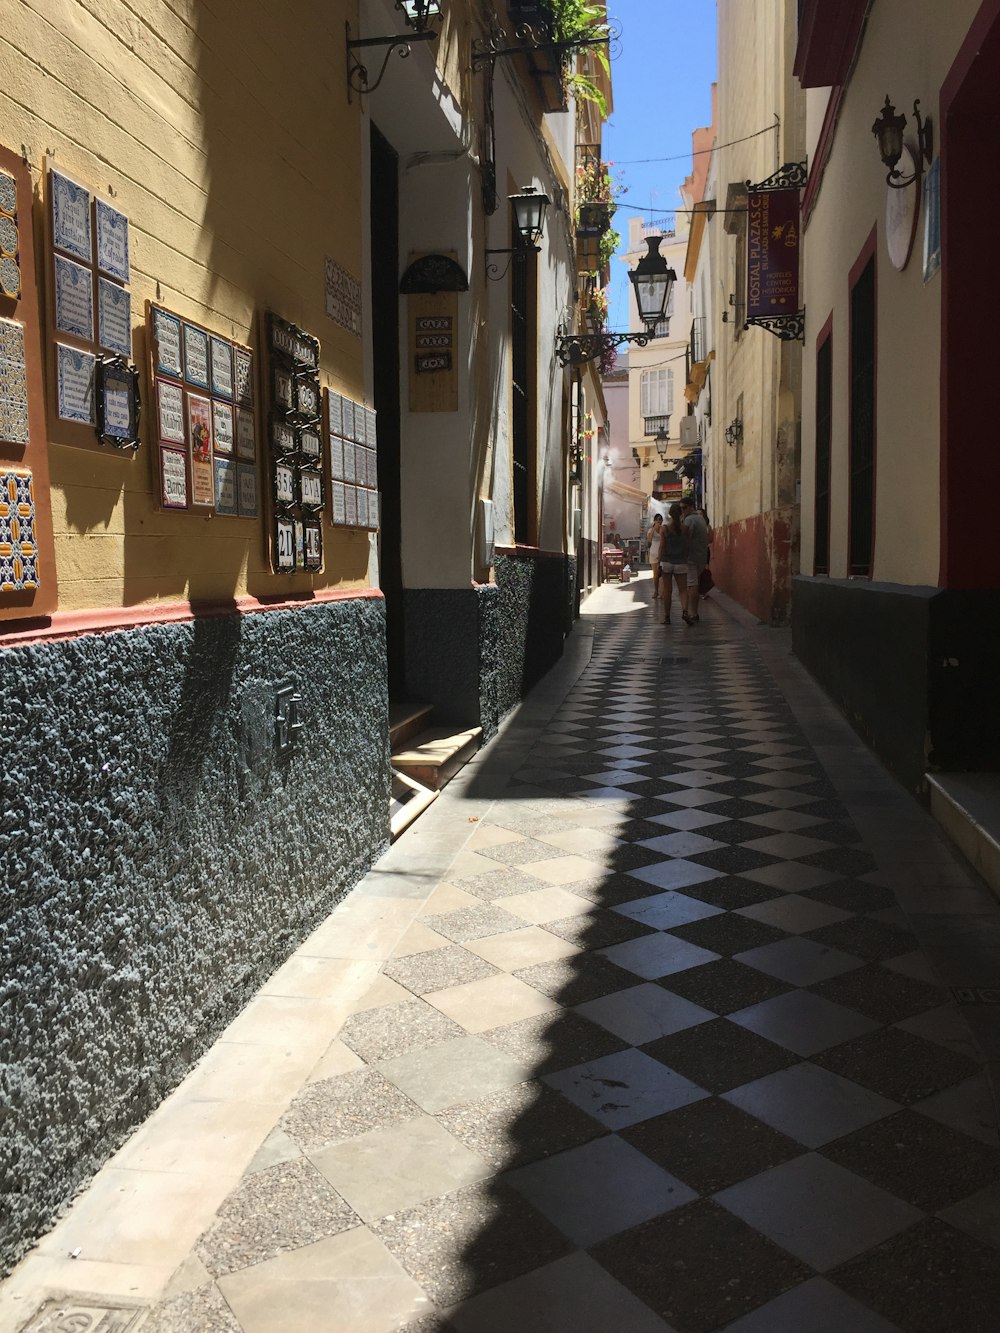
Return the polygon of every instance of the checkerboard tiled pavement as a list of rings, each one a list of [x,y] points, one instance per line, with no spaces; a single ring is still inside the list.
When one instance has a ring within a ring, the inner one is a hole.
[[[304,1088],[197,1248],[210,1282],[161,1303],[146,1326],[148,1331],[326,1329],[320,1274],[362,1278],[347,1330],[683,1333],[892,1333],[976,1333],[997,1328],[1000,1296],[1000,1157],[987,1085],[964,1023],[927,963],[907,920],[751,635],[709,603],[696,630],[657,627],[643,614],[600,621],[589,667],[425,906],[376,986],[342,1029],[343,1070]]]

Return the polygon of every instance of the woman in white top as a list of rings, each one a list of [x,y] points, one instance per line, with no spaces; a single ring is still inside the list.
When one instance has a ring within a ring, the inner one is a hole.
[[[660,568],[660,563],[663,534],[663,519],[661,514],[656,514],[649,534],[648,545],[648,559],[651,565],[653,580],[653,600],[657,599],[659,594]]]

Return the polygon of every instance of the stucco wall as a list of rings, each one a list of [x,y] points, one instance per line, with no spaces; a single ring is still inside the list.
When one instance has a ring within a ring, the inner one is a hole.
[[[0,938],[0,1270],[18,1257],[76,1188],[169,1091],[275,967],[361,877],[387,842],[388,766],[383,603],[357,597],[305,608],[212,618],[4,650],[0,686],[7,791],[0,841],[4,928]],[[288,761],[275,759],[275,685],[292,678],[301,693],[304,728]]]
[[[254,312],[266,304],[320,336],[322,380],[358,399],[363,397],[361,340],[326,316],[323,266],[328,255],[361,280],[361,123],[358,104],[344,96],[344,18],[356,19],[357,3],[297,6],[292,41],[288,12],[264,0],[221,0],[213,4],[151,0],[138,7],[113,0],[27,0],[6,8],[0,39],[0,132],[7,147],[24,150],[36,183],[41,179],[44,157],[95,191],[109,193],[131,221],[133,356],[142,361],[144,303],[153,298],[227,336],[254,343]],[[155,508],[146,389],[145,445],[132,459],[108,450],[51,446],[52,508],[61,609],[107,607],[180,598],[210,599],[332,585],[364,585],[368,579],[369,537],[325,524],[326,574],[274,577],[265,565],[264,522],[160,512]]]
[[[860,55],[841,103],[833,147],[803,240],[807,324],[804,360],[802,502],[803,572],[812,573],[814,542],[816,337],[832,313],[833,392],[831,482],[830,575],[843,578],[847,573],[849,458],[849,274],[873,227],[877,227],[877,441],[874,579],[908,585],[937,584],[939,572],[941,275],[924,284],[922,269],[922,211],[912,257],[902,273],[892,267],[885,248],[886,172],[879,160],[870,129],[887,95],[907,117],[906,143],[914,142],[913,100],[919,97],[921,114],[933,120],[938,149],[939,92],[980,0],[957,0],[946,5],[921,5],[919,24],[906,0],[881,0],[871,8]],[[810,138],[826,99],[809,97]]]

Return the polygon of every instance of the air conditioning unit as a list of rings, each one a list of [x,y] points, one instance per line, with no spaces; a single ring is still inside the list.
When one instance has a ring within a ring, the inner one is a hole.
[[[682,418],[680,422],[679,438],[682,447],[696,447],[700,442],[700,435],[699,422],[695,416],[691,415]]]

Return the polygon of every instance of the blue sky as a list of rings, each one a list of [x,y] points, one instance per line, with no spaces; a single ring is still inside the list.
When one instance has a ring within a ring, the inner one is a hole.
[[[614,109],[603,135],[605,159],[614,163],[613,175],[621,175],[629,191],[620,199],[615,228],[627,235],[627,219],[641,206],[650,217],[669,213],[679,202],[677,188],[691,169],[691,131],[711,122],[711,84],[716,76],[716,0],[608,0],[608,15],[620,23],[622,31],[619,55],[612,62]],[[628,300],[632,299],[625,266],[620,260],[614,260],[609,293],[611,329],[628,329]],[[676,161],[644,161],[675,157]]]

